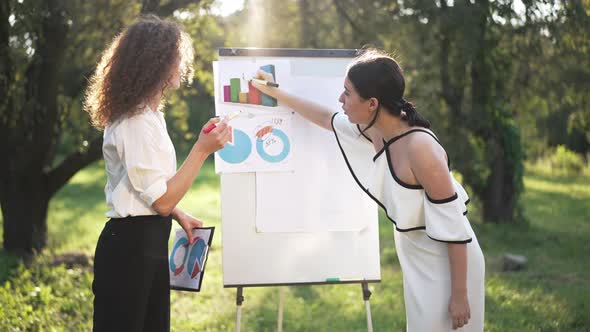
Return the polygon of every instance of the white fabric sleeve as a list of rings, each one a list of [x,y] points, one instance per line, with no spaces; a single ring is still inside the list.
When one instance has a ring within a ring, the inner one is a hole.
[[[365,145],[370,144],[372,147],[372,143],[369,137],[363,134],[360,129],[357,125],[350,122],[345,114],[338,112],[333,114],[332,119],[332,127],[334,131],[338,136],[342,138],[346,137],[354,141],[359,141],[356,143]]]
[[[447,199],[435,200],[431,198],[424,191],[424,214],[426,230],[427,235],[432,239],[437,241],[453,243],[468,243],[472,241],[471,237],[465,225],[466,219],[464,212],[466,208],[464,203],[457,193]]]
[[[339,147],[343,155],[344,159],[356,182],[365,190],[369,187],[371,179],[374,175],[372,172],[374,168],[373,156],[375,155],[374,147],[370,139],[362,134],[357,125],[351,123],[346,115],[342,113],[335,113],[332,118],[332,127]]]
[[[460,183],[453,177],[452,179],[454,184],[457,191],[457,193],[461,202],[464,202],[465,205],[469,204],[470,200],[470,197]],[[465,212],[468,210],[466,210],[465,209],[464,214],[466,214]],[[451,175],[452,177],[452,172]]]
[[[150,206],[167,191],[166,158],[162,158],[163,150],[159,147],[161,135],[160,131],[164,129],[153,123],[148,116],[140,114],[129,119],[121,125],[120,130],[117,134],[118,150],[133,189],[139,193],[139,197]]]

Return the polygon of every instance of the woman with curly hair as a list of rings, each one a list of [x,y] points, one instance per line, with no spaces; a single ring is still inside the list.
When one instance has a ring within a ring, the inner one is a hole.
[[[178,89],[182,80],[190,82],[192,74],[193,49],[191,39],[178,24],[152,16],[145,16],[136,21],[119,34],[103,54],[87,90],[85,108],[90,114],[93,124],[104,131],[103,152],[107,177],[105,191],[109,218],[99,238],[95,252],[93,291],[94,295],[94,331],[170,331],[170,300],[168,264],[168,242],[171,226],[171,219],[175,219],[185,231],[192,243],[191,230],[202,225],[200,220],[182,211],[176,206],[194,181],[207,156],[223,147],[229,138],[230,128],[223,122],[208,134],[200,134],[183,165],[177,171],[175,150],[168,134],[162,109],[164,92],[169,89]],[[212,118],[205,126],[218,121]]]

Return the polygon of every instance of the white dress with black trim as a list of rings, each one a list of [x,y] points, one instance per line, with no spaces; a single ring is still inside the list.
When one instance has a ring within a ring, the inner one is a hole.
[[[332,119],[332,126],[345,161],[357,183],[386,213],[395,226],[394,236],[397,254],[402,269],[404,281],[404,296],[406,311],[407,331],[412,332],[483,331],[484,317],[484,258],[476,237],[466,216],[469,197],[461,185],[453,178],[456,193],[447,199],[437,200],[431,199],[420,185],[413,185],[402,182],[395,174],[390,153],[389,146],[399,139],[414,132],[419,131],[426,133],[438,141],[430,132],[420,129],[415,129],[389,140],[376,155],[371,141],[361,133],[357,126],[349,122],[347,116],[341,113],[335,113]],[[468,270],[467,275],[468,299],[471,312],[471,318],[468,324],[457,330],[452,330],[452,324],[448,308],[451,292],[451,277],[447,243],[466,243],[467,249]]]

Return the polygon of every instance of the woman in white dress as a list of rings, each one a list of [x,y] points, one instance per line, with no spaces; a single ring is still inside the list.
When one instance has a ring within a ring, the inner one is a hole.
[[[377,50],[367,50],[349,66],[344,83],[344,90],[339,99],[344,113],[336,113],[310,101],[299,98],[279,89],[255,83],[256,88],[277,99],[310,121],[326,129],[333,131],[346,163],[358,185],[385,210],[387,217],[393,222],[396,248],[403,274],[407,328],[409,332],[483,331],[484,319],[484,258],[476,237],[466,217],[469,198],[464,189],[452,176],[448,156],[439,141],[430,129],[430,123],[419,114],[412,104],[403,99],[405,82],[402,70],[393,58]],[[272,81],[272,76],[260,71],[259,78]]]
[[[182,211],[176,206],[189,189],[208,155],[223,147],[229,138],[230,130],[224,122],[208,134],[201,134],[193,146],[183,165],[177,170],[175,150],[167,131],[165,119],[161,107],[164,91],[179,88],[181,81],[190,79],[192,75],[193,48],[190,38],[178,24],[150,15],[138,20],[126,28],[105,51],[87,90],[86,109],[90,114],[94,125],[104,131],[103,152],[107,177],[105,192],[109,218],[98,240],[94,262],[94,280],[92,286],[94,297],[93,331],[157,332],[170,331],[170,290],[168,266],[168,242],[172,219],[176,220],[193,243],[192,229],[203,225],[200,220]],[[212,119],[205,126],[218,121]]]

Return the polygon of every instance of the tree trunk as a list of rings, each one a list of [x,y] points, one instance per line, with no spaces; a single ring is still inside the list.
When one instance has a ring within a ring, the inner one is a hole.
[[[0,180],[0,204],[3,216],[3,237],[5,250],[15,253],[29,255],[38,252],[47,245],[47,227],[46,220],[49,202],[52,196],[61,188],[81,169],[98,160],[102,157],[102,137],[99,136],[90,143],[87,150],[71,154],[58,166],[48,172],[37,165],[31,164],[24,154],[14,154],[6,164],[7,173],[2,173]],[[31,149],[35,154],[40,152]]]
[[[353,31],[353,36],[354,36],[353,40],[356,44],[366,38],[367,34],[365,30],[358,25],[348,14],[342,3],[342,1],[338,0],[332,0],[333,4],[335,7],[339,15],[347,21]]]
[[[12,62],[10,56],[10,49],[9,44],[10,32],[9,17],[11,12],[9,0],[8,1],[0,3],[0,77],[0,116],[4,116],[6,111],[9,94],[10,83],[12,80]]]
[[[41,176],[37,176],[24,172],[20,172],[20,174],[12,174],[2,179],[2,185],[0,188],[0,203],[2,207],[4,233],[3,234],[4,248],[8,251],[22,255],[28,255],[36,253],[45,247],[47,243],[47,230],[46,219],[49,200],[49,196],[47,193],[47,187],[44,180]]]
[[[483,218],[485,222],[505,223],[516,222],[516,215],[515,204],[521,190],[515,185],[520,182],[520,175],[517,170],[521,162],[519,153],[520,149],[511,149],[509,144],[521,144],[519,138],[512,140],[506,137],[514,138],[519,136],[511,136],[511,128],[508,120],[512,115],[498,108],[502,99],[506,97],[505,92],[498,88],[496,82],[502,78],[501,73],[495,71],[493,64],[493,43],[488,40],[487,32],[488,18],[490,14],[489,3],[485,1],[477,1],[475,7],[475,14],[478,18],[475,37],[478,42],[478,47],[472,63],[471,74],[472,110],[478,121],[472,121],[470,128],[474,134],[484,140],[487,163],[490,173],[483,188],[478,188],[479,196],[482,200],[483,212]]]
[[[482,196],[483,200],[482,202],[483,216],[484,220],[488,222],[501,223],[509,223],[514,221],[515,203],[518,194],[514,184],[512,167],[508,163],[504,152],[504,148],[495,143],[488,143],[493,146],[488,153],[493,156],[491,168],[491,173],[487,180],[486,186]]]
[[[313,32],[313,27],[311,23],[312,17],[312,13],[310,9],[310,5],[308,0],[299,0],[299,9],[301,20],[301,40],[302,47],[307,48],[317,48],[318,44],[316,38],[316,33]]]

